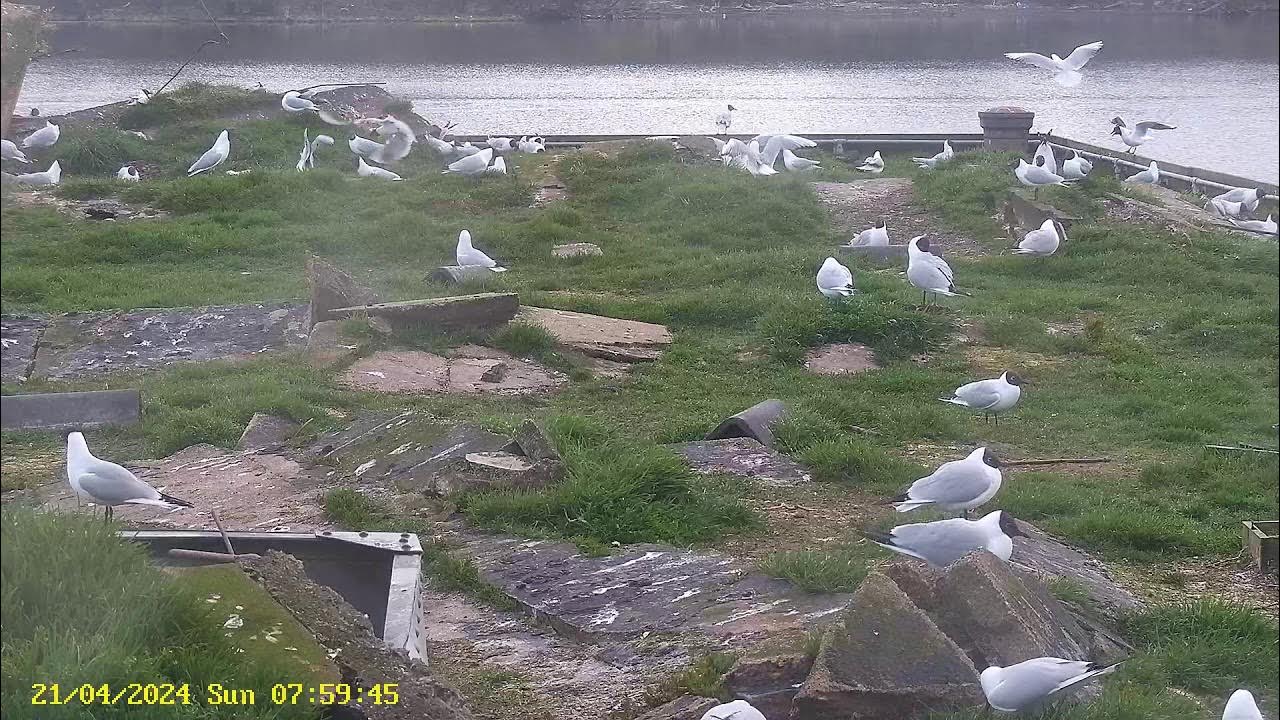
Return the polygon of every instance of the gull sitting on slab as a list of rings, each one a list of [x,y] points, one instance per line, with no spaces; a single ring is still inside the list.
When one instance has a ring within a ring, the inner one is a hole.
[[[81,432],[71,432],[67,438],[66,462],[68,482],[79,499],[105,506],[105,519],[112,519],[114,506],[125,504],[151,505],[168,508],[179,507],[194,507],[191,503],[159,491],[136,477],[132,472],[117,464],[97,458],[90,452],[84,437]]]
[[[980,683],[989,704],[993,709],[1002,712],[1019,712],[1037,707],[1059,692],[1095,678],[1115,671],[1120,663],[1104,666],[1089,661],[1071,660],[1053,657],[1040,657],[1005,667],[990,666],[980,674]]]
[[[1005,58],[1030,64],[1054,72],[1054,81],[1064,87],[1076,87],[1082,82],[1083,76],[1080,71],[1103,48],[1103,43],[1099,41],[1077,47],[1065,58],[1060,58],[1056,53],[1048,57],[1037,53],[1023,52],[1009,52],[1004,54]]]
[[[816,278],[816,284],[821,294],[828,298],[838,298],[852,296],[858,292],[855,287],[851,270],[832,257],[827,257],[818,272]]]
[[[863,163],[855,169],[873,174],[881,174],[884,170],[885,164],[880,152],[877,150],[870,156],[864,159]]]
[[[1060,222],[1052,218],[1047,218],[1039,228],[1029,231],[1014,250],[1015,254],[1045,257],[1053,255],[1066,239],[1065,229]]]
[[[982,412],[985,419],[993,415],[997,425],[999,414],[1013,408],[1019,401],[1021,394],[1021,386],[1027,382],[1013,373],[1005,371],[999,378],[972,382],[958,387],[950,398],[938,398],[942,401]]]
[[[1144,184],[1159,185],[1160,171],[1156,161],[1151,161],[1148,168],[1126,178],[1125,182]]]
[[[496,273],[506,272],[507,268],[499,266],[492,258],[472,245],[472,238],[469,230],[462,230],[459,235],[455,254],[457,265],[461,267],[482,267],[487,268]]]
[[[1013,517],[1004,511],[995,510],[977,520],[958,518],[896,526],[887,533],[864,531],[863,536],[888,550],[923,560],[933,566],[943,568],[977,550],[984,550],[1005,561],[1010,559],[1013,549],[1012,537],[1024,536]]]
[[[948,511],[960,510],[965,513],[986,503],[998,492],[1002,483],[999,460],[987,447],[979,447],[963,459],[942,464],[930,475],[917,480],[904,492],[892,499],[896,512],[907,512],[923,507],[932,507]]]
[[[882,219],[876,223],[873,227],[859,233],[849,244],[850,247],[888,247],[889,241],[886,222]]]
[[[954,152],[948,140],[944,140],[943,149],[938,153],[928,158],[918,157],[913,157],[912,161],[916,163],[919,168],[927,170],[931,170],[946,162],[950,161],[954,156]]]
[[[229,131],[223,129],[210,149],[201,155],[188,169],[188,177],[193,176],[211,170],[221,164],[228,158],[230,150]]]
[[[1176,129],[1176,127],[1157,121],[1145,121],[1137,123],[1133,128],[1129,128],[1127,124],[1122,117],[1118,116],[1112,119],[1113,128],[1110,134],[1119,136],[1124,144],[1128,146],[1128,152],[1136,153],[1137,147],[1156,138],[1151,131]]]

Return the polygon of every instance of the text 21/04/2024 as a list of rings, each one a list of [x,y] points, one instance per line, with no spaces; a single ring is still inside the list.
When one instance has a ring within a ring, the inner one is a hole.
[[[317,704],[322,705],[344,705],[352,703],[365,703],[379,705],[396,705],[399,700],[397,683],[377,684],[364,688],[343,683],[322,683],[313,685],[301,683],[281,683],[272,686],[269,698],[260,698],[256,690],[234,688],[214,683],[197,689],[187,684],[150,684],[132,683],[122,686],[84,684],[65,687],[57,683],[32,685],[31,705],[194,705],[216,706],[229,705],[253,705],[263,702],[279,705]]]

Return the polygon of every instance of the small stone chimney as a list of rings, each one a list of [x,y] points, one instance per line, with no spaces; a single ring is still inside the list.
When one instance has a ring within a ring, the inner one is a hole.
[[[1012,151],[1022,153],[1026,152],[1030,136],[1030,132],[1035,116],[1033,112],[1017,107],[1003,106],[979,112],[978,114],[984,137],[984,148],[996,151]]]

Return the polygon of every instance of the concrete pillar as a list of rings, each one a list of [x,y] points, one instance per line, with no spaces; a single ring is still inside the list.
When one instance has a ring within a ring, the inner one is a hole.
[[[10,123],[22,86],[26,69],[32,57],[45,50],[43,37],[46,27],[45,12],[38,8],[18,5],[5,2],[0,10],[0,17],[3,21],[3,36],[0,42],[0,54],[3,66],[0,81],[0,136],[9,137]]]
[[[1035,117],[1033,112],[1021,108],[1004,106],[978,112],[980,124],[983,130],[985,148],[994,151],[1011,151],[1023,153],[1027,150],[1031,128]]]

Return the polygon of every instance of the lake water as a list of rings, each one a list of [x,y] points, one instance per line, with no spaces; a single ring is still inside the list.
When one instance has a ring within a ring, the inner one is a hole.
[[[388,91],[409,98],[424,117],[457,121],[459,133],[711,133],[713,115],[727,102],[739,107],[734,132],[978,132],[977,111],[997,105],[1018,105],[1037,112],[1036,129],[1117,148],[1119,139],[1107,139],[1112,116],[1160,120],[1179,127],[1143,148],[1151,156],[1271,181],[1280,179],[1279,23],[1275,14],[1238,18],[1007,11],[999,14],[835,14],[536,24],[226,26],[231,45],[209,48],[182,77],[279,90],[333,81],[386,81]],[[55,49],[78,49],[37,63],[28,74],[18,111],[37,105],[45,115],[111,102],[160,85],[211,30],[200,25],[60,25],[53,42]],[[1084,84],[1071,90],[1054,85],[1048,72],[1003,59],[1002,52],[1016,50],[1065,53],[1095,39],[1107,45],[1086,69]]]

